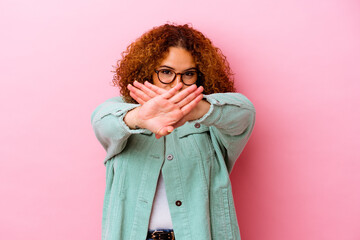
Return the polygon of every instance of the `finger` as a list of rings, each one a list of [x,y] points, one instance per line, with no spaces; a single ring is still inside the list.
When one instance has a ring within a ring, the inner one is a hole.
[[[203,87],[196,88],[195,86],[195,91],[191,92],[189,91],[191,90],[186,89],[177,94],[169,100],[173,101],[177,101],[175,103],[181,108],[192,101],[194,99],[202,93],[203,89]],[[182,93],[183,92],[186,91],[184,94],[183,96]]]
[[[166,135],[170,134],[174,129],[174,127],[172,126],[168,126],[164,128],[164,130],[163,134]]]
[[[158,130],[157,134],[160,135],[164,136],[170,134],[174,129],[174,127],[172,126],[168,126],[164,127]]]
[[[166,93],[161,94],[162,97],[166,99],[168,99],[175,95],[182,87],[183,86],[182,83],[178,83],[175,87],[171,88],[170,90],[165,92]]]
[[[146,102],[152,98],[146,94],[146,93],[139,89],[135,87],[130,84],[127,87],[130,92],[131,93],[135,94],[138,98],[140,98],[144,101]]]
[[[140,104],[142,105],[146,102],[140,98],[134,93],[130,92],[130,96],[136,101]]]
[[[203,96],[201,93],[200,95],[199,95],[189,103],[185,105],[185,106],[181,108],[181,112],[182,111],[184,115],[186,115],[194,108],[195,108],[198,103],[202,100]]]
[[[190,94],[185,98],[176,104],[180,107],[181,108],[188,104],[189,103],[201,94],[202,94],[203,89],[204,91],[203,87],[200,87],[195,90],[197,91],[195,91]]]
[[[146,86],[156,93],[161,95],[162,94],[166,92],[166,90],[154,85],[147,81],[145,81],[144,85]]]
[[[177,93],[172,97],[169,100],[174,103],[180,102],[182,100],[186,97],[191,93],[197,89],[196,85],[191,85],[193,86],[190,86],[184,89]]]
[[[174,127],[172,126],[165,126],[167,127],[163,127],[158,130],[155,134],[155,135],[156,138],[160,138],[161,136],[165,136],[171,133],[174,129]]]
[[[133,82],[134,86],[141,90],[150,97],[152,98],[157,96],[158,95],[157,93],[153,91],[149,88],[143,84],[136,81]]]

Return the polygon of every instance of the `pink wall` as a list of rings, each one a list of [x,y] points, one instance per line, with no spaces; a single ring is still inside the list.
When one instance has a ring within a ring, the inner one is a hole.
[[[218,1],[197,1],[185,0],[181,2],[163,1],[89,1],[1,0],[0,5],[0,70],[1,147],[0,156],[0,239],[23,240],[100,239],[102,203],[105,185],[105,169],[102,162],[105,153],[93,134],[90,123],[90,113],[102,101],[117,94],[117,90],[110,86],[112,66],[129,43],[149,28],[166,22],[191,23],[208,36],[223,50],[236,74],[236,87],[253,101],[257,110],[257,121],[252,138],[232,173],[233,187],[241,232],[243,240],[336,240],[360,240],[360,162],[359,128],[360,78],[360,5],[358,1],[345,0],[309,1],[296,0]]]

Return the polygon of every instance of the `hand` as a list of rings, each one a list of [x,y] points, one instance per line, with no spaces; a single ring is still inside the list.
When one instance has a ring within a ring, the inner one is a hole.
[[[203,87],[197,88],[195,85],[187,88],[179,92],[182,87],[181,83],[177,84],[175,87],[168,91],[160,88],[154,91],[144,85],[134,81],[134,86],[129,85],[128,88],[130,91],[130,96],[143,105],[138,108],[136,113],[137,117],[137,125],[142,128],[145,128],[153,132],[157,138],[164,136],[172,132],[177,127],[183,125],[186,121],[182,122],[178,122],[182,119],[193,109],[202,98]]]
[[[148,82],[147,81],[143,84],[139,83],[135,80],[134,85],[136,88],[132,87],[130,90],[130,95],[135,99],[141,104],[151,99],[152,98],[165,93],[167,91]],[[185,122],[198,119],[208,112],[210,105],[207,101],[203,100],[197,102],[195,107],[191,106],[191,111],[187,114],[174,125],[174,128],[176,128],[183,125]],[[193,85],[181,91],[181,95],[178,95],[179,98],[183,95],[187,95],[187,101],[203,91],[203,87],[201,86],[195,91],[191,90],[194,88],[196,89],[196,85]]]

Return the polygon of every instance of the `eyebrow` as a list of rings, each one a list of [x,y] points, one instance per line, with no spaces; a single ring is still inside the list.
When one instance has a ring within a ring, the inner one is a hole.
[[[169,66],[165,65],[161,65],[160,67],[159,65],[159,68],[163,67],[168,68],[174,70],[175,70],[175,69]],[[186,69],[182,72],[190,70],[197,69],[196,67],[192,67],[187,69]]]

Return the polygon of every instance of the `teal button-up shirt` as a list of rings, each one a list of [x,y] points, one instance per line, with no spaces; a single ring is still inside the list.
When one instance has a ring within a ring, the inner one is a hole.
[[[220,93],[203,96],[211,105],[209,111],[199,120],[188,122],[165,137],[158,139],[147,129],[140,129],[132,130],[124,123],[123,119],[126,113],[139,105],[124,102],[121,97],[111,98],[96,108],[92,115],[92,123],[96,136],[107,152],[105,159],[106,173],[106,188],[103,208],[102,229],[102,240],[146,240],[151,210],[160,170],[163,176],[176,240],[214,240],[241,239],[234,206],[229,174],[235,162],[247,143],[253,128],[255,120],[255,109],[251,102],[244,96],[238,93]]]

